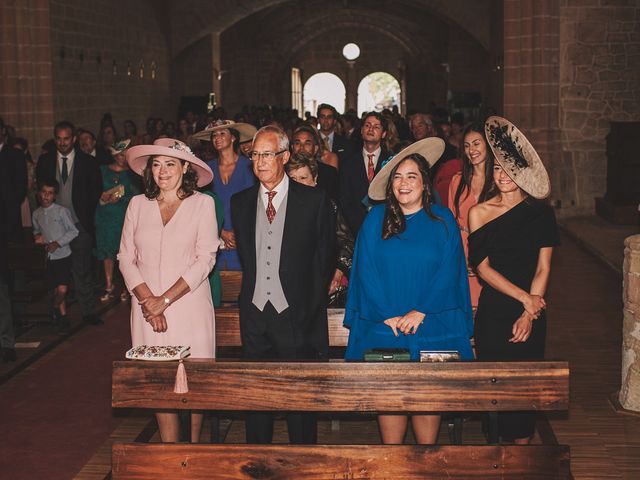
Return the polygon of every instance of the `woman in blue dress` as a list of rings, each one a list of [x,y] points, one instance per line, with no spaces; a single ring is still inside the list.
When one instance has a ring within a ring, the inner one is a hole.
[[[219,120],[200,132],[194,134],[192,138],[205,141],[210,141],[217,153],[217,157],[207,163],[214,173],[214,179],[212,185],[212,190],[222,202],[224,209],[224,220],[220,236],[224,244],[217,254],[216,267],[220,270],[231,270],[240,271],[241,267],[236,248],[236,244],[231,215],[231,198],[234,194],[252,186],[256,181],[253,173],[251,160],[239,152],[239,143],[251,138],[256,131],[252,125],[225,120]]]
[[[351,329],[345,359],[362,361],[365,351],[376,348],[407,348],[413,360],[418,360],[420,350],[457,350],[464,361],[474,359],[469,339],[473,331],[472,317],[466,264],[459,232],[455,219],[447,208],[433,203],[433,188],[429,180],[429,166],[439,158],[444,148],[443,140],[434,137],[419,141],[406,148],[383,167],[370,185],[369,196],[372,200],[385,200],[384,204],[374,206],[366,218],[357,238],[346,308],[345,325]],[[383,444],[403,443],[408,421],[408,415],[378,415]],[[414,415],[411,419],[416,441],[421,444],[436,443],[440,421],[440,415]]]

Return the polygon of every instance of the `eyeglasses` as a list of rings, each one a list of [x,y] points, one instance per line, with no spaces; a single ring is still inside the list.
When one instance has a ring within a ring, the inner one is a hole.
[[[278,155],[279,155],[285,152],[287,150],[280,150],[282,151],[274,152],[260,152],[254,151],[250,152],[250,157],[252,161],[257,161],[260,159],[271,161],[272,160]]]

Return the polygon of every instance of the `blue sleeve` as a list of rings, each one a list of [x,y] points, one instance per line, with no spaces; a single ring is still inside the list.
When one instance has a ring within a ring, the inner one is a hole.
[[[380,205],[374,207],[366,217],[359,232],[356,243],[349,285],[344,325],[350,328],[355,318],[372,322],[378,322],[394,316],[390,302],[386,300],[387,293],[376,263],[376,243],[381,240],[382,229],[381,229],[384,206]]]
[[[428,315],[439,313],[450,310],[460,309],[471,314],[471,308],[467,269],[459,229],[450,211],[443,207],[433,209],[435,214],[439,216],[444,223],[442,228],[446,228],[446,241],[442,248],[440,265],[432,277],[432,281],[425,290],[425,294],[414,309]]]

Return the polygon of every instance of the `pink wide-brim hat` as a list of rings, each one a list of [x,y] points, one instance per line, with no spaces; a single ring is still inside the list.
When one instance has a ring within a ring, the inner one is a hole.
[[[137,174],[142,176],[146,167],[150,157],[160,155],[174,158],[189,162],[198,175],[197,187],[202,187],[212,182],[213,178],[213,173],[209,166],[193,154],[190,148],[184,143],[172,138],[159,138],[151,145],[140,145],[129,148],[125,154],[130,168]]]

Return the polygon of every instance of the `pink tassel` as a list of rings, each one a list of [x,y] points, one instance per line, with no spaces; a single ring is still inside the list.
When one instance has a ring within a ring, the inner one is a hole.
[[[181,394],[189,392],[188,386],[186,370],[183,363],[183,360],[180,360],[176,375],[174,389],[174,393]]]

